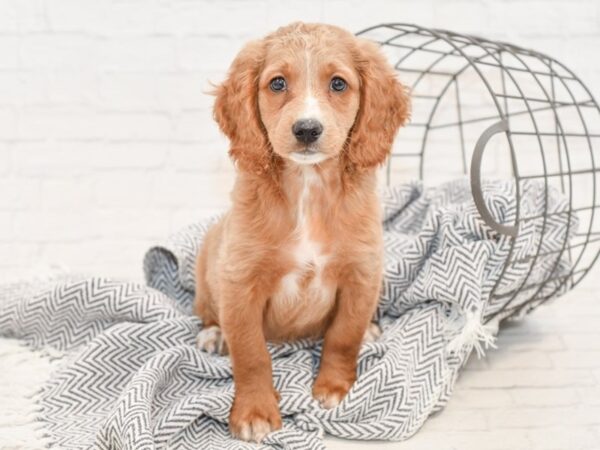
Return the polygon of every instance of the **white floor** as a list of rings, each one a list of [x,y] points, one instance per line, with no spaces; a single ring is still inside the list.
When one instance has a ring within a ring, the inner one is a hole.
[[[459,380],[454,394],[445,410],[432,419],[412,438],[404,442],[357,442],[327,438],[326,443],[329,450],[375,449],[404,450],[447,450],[530,449],[559,450],[600,449],[600,266],[575,290],[536,311],[522,322],[503,329],[498,342],[498,349],[489,351],[486,360],[471,359]],[[38,384],[50,366],[42,361],[30,363],[31,355],[12,340],[0,340],[0,449],[23,449],[40,448],[39,442],[34,439],[32,428],[24,414],[32,405],[26,401],[20,404],[18,399]]]

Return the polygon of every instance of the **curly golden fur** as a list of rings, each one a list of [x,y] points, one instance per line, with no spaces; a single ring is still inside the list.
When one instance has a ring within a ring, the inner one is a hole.
[[[306,338],[324,338],[320,370],[313,386],[313,395],[325,407],[333,407],[343,399],[355,380],[357,355],[377,304],[382,276],[382,233],[375,172],[390,152],[396,132],[409,116],[409,97],[377,46],[334,26],[294,23],[246,46],[235,59],[224,82],[216,90],[214,117],[231,143],[230,153],[238,169],[230,211],[208,232],[198,258],[195,310],[205,324],[198,343],[205,349],[227,351],[231,354],[236,393],[230,416],[230,430],[241,439],[260,441],[265,434],[282,426],[266,342]],[[322,132],[313,143],[299,140],[292,127],[303,118],[322,124]],[[286,89],[274,90],[273,79],[283,78]],[[334,77],[343,79],[344,90],[332,89]]]

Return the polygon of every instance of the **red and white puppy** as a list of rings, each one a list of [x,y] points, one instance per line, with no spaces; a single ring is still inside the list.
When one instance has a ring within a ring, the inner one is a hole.
[[[320,368],[312,393],[327,409],[340,403],[356,379],[357,355],[378,301],[382,276],[382,233],[375,169],[388,157],[396,131],[409,116],[409,97],[377,46],[334,26],[294,23],[246,46],[236,57],[224,82],[216,90],[215,119],[231,142],[230,154],[238,168],[230,211],[208,231],[198,257],[195,310],[205,325],[197,340],[204,350],[230,353],[232,361],[236,395],[230,415],[230,430],[241,439],[259,441],[269,432],[281,427],[277,393],[273,386],[271,362],[265,341],[283,341],[305,338],[325,338]]]

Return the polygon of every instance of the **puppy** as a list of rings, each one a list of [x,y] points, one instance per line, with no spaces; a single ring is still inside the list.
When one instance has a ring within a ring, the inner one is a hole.
[[[206,351],[230,352],[235,385],[235,396],[229,419],[231,433],[246,441],[259,441],[270,432],[282,426],[266,341],[285,341],[303,338],[324,338],[320,369],[311,391],[324,408],[334,407],[342,400],[356,379],[357,355],[378,301],[382,277],[382,234],[375,170],[390,152],[396,131],[409,117],[409,97],[377,46],[334,26],[294,23],[246,46],[235,59],[224,82],[215,91],[214,117],[231,143],[230,154],[238,169],[230,211],[207,232],[197,260],[195,311],[205,324],[197,342]]]

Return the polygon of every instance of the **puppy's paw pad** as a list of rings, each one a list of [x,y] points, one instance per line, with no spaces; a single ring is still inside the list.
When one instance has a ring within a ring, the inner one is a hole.
[[[196,344],[198,348],[208,353],[217,353],[223,355],[227,354],[227,346],[222,332],[219,326],[214,325],[202,329],[199,333],[196,339]]]
[[[377,341],[380,337],[382,333],[381,329],[380,328],[377,324],[372,322],[367,329],[363,338],[362,342],[365,343],[369,343]]]

